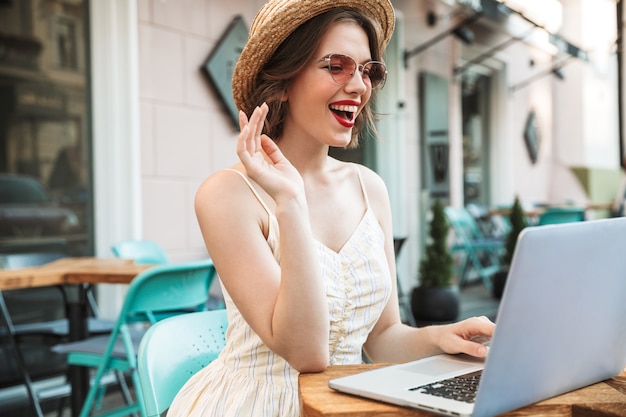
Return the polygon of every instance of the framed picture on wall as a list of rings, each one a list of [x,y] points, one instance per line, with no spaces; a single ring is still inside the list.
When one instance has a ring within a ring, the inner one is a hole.
[[[241,16],[236,16],[230,24],[203,65],[204,72],[214,89],[217,93],[235,128],[239,130],[238,111],[233,98],[231,83],[235,65],[247,41],[248,34],[248,30]]]
[[[529,157],[533,165],[537,162],[540,143],[540,137],[538,129],[537,117],[534,110],[528,114],[524,130],[524,138]]]

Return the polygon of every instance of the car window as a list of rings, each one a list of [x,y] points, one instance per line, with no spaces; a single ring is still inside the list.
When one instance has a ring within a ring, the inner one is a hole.
[[[35,204],[50,203],[51,199],[42,185],[35,180],[24,178],[6,178],[4,179],[0,179],[0,204]]]

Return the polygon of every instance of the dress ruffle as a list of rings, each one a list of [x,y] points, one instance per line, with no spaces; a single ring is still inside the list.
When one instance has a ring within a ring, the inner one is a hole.
[[[300,416],[299,405],[297,391],[287,387],[270,384],[266,381],[252,378],[244,372],[232,370],[218,361],[213,363],[202,372],[195,374],[179,393],[168,413],[168,417],[179,417],[183,416],[196,417],[216,416],[293,417]]]

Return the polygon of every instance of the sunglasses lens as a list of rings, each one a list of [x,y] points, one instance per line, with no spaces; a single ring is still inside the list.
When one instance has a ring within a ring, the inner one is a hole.
[[[356,70],[356,65],[355,61],[351,58],[347,56],[343,55],[330,55],[329,66],[330,73],[335,82],[340,83],[345,83],[349,81]]]
[[[386,74],[386,69],[385,65],[379,62],[371,62],[366,64],[363,70],[363,80],[367,83],[369,79],[370,88],[374,88],[378,87],[385,78]]]

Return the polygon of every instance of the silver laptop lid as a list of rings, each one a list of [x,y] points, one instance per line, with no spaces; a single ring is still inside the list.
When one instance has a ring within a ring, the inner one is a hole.
[[[520,235],[498,315],[495,333],[480,385],[473,416],[491,416],[615,376],[620,373],[626,363],[626,218],[619,218],[525,228]]]

